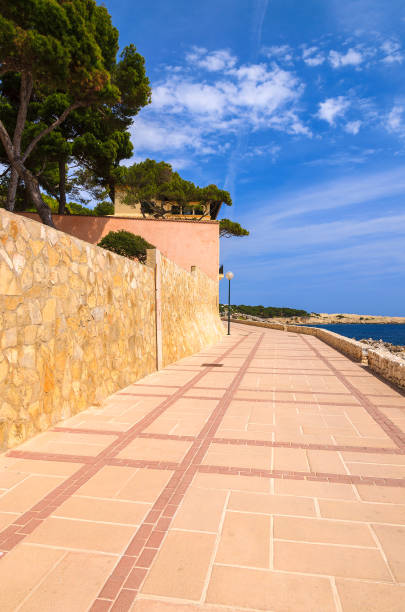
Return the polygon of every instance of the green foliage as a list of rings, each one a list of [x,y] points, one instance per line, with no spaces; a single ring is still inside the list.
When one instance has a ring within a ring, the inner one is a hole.
[[[306,310],[283,307],[265,307],[261,305],[257,306],[243,305],[231,305],[231,312],[237,312],[243,314],[264,318],[285,317],[291,317],[295,316],[300,317],[306,317],[310,315]],[[219,305],[223,308],[227,308],[227,305]]]
[[[94,212],[94,210],[88,208],[78,203],[74,202],[69,202],[66,207],[68,211],[71,215],[93,216],[96,216]]]
[[[78,183],[66,178],[66,168],[73,155],[80,169],[90,174],[89,184],[96,190],[108,189],[113,198],[116,171],[121,160],[133,155],[128,130],[133,118],[151,99],[149,80],[146,76],[144,59],[132,44],[124,48],[118,60],[118,33],[105,6],[98,5],[94,0],[0,0],[0,118],[15,146],[15,133],[19,132],[16,158],[21,153],[26,168],[45,191],[59,200],[61,211],[65,207],[66,193],[79,192]],[[13,150],[4,138],[0,150],[0,162],[16,165]],[[18,172],[27,187],[28,176],[20,166]],[[23,119],[23,134],[17,120],[18,113]],[[26,96],[20,96],[21,84],[25,84]],[[37,187],[36,206],[41,198]]]
[[[238,223],[232,221],[228,219],[220,219],[220,237],[240,237],[249,235],[249,231],[244,228]]]
[[[97,216],[102,216],[113,215],[114,213],[114,206],[111,202],[103,201],[96,205],[94,209],[93,208],[94,212]]]
[[[110,17],[105,7],[97,5],[94,0],[73,0],[68,2],[51,0],[0,0],[0,53],[3,69],[31,74],[38,90],[49,95],[58,91],[63,92],[69,98],[86,104],[90,102],[113,103],[119,100],[120,93],[118,87],[112,83],[110,71],[114,69],[115,57],[118,50],[118,31],[112,26]]]
[[[140,236],[124,230],[115,231],[111,231],[97,244],[99,246],[123,256],[133,259],[138,259],[141,263],[145,263],[147,254],[146,253],[146,249],[155,247],[149,243]]]
[[[172,166],[165,162],[157,162],[148,158],[144,162],[136,163],[129,167],[121,170],[119,182],[129,188],[124,202],[131,205],[140,202],[147,211],[158,216],[164,216],[168,211],[158,205],[155,201],[168,202],[176,202],[180,205],[187,206],[191,202],[201,202],[201,215],[206,209],[209,213],[209,205],[213,203],[219,204],[224,203],[230,206],[232,202],[229,192],[219,189],[215,184],[202,188],[180,177],[178,173],[173,171]]]
[[[97,216],[101,216],[112,215],[114,212],[114,208],[112,204],[108,202],[102,202],[98,204],[93,210],[83,205],[73,202],[69,202],[67,205],[67,211],[72,215]]]

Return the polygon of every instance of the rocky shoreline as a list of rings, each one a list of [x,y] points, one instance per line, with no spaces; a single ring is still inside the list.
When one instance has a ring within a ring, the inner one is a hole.
[[[405,346],[399,345],[395,345],[391,343],[381,340],[375,340],[371,338],[358,340],[362,343],[368,346],[373,349],[377,350],[383,353],[395,355],[395,356],[405,360]]]

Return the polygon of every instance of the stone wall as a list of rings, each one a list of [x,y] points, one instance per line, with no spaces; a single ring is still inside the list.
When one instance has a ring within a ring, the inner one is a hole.
[[[377,350],[368,349],[368,353],[367,356],[369,369],[403,389],[405,389],[405,361],[393,355],[383,354]]]
[[[224,335],[224,328],[219,317],[218,292],[213,289],[214,282],[198,269],[194,267],[189,275],[185,276],[183,270],[167,259],[162,257],[161,268],[161,294],[162,314],[161,314],[163,354],[163,367],[179,359],[185,354],[192,354],[200,351],[201,347],[209,345],[213,342],[213,338],[218,339]],[[176,334],[171,333],[173,329],[177,330]]]
[[[101,401],[110,394],[156,369],[157,354],[155,278],[156,270],[120,256],[24,217],[0,209],[0,449],[10,447],[65,418]],[[218,283],[208,278],[200,271],[190,273],[163,258],[163,301],[163,336],[164,358],[165,364],[190,354],[219,339],[223,331],[213,309],[218,293]]]

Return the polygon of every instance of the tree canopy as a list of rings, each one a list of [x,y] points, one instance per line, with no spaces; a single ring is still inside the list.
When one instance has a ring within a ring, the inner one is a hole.
[[[133,44],[125,48],[118,62],[118,31],[113,26],[107,9],[89,0],[0,0],[0,75],[1,79],[0,104],[0,139],[4,149],[0,156],[7,159],[10,166],[8,206],[14,202],[18,181],[22,180],[44,223],[52,225],[50,210],[42,198],[39,186],[47,167],[49,183],[61,185],[69,156],[74,154],[88,171],[96,173],[101,182],[108,187],[119,161],[131,155],[132,151],[128,136],[122,135],[140,108],[150,102],[150,86],[146,76],[143,57],[137,53]]]
[[[220,237],[240,237],[247,236],[251,233],[244,228],[238,223],[225,218],[220,220]]]
[[[165,202],[175,202],[179,205],[186,206],[191,206],[191,202],[200,204],[201,217],[209,211],[209,205],[224,203],[231,207],[232,201],[229,192],[220,189],[215,185],[209,185],[205,187],[196,186],[193,182],[183,179],[178,173],[174,171],[169,163],[146,159],[147,160],[122,169],[119,181],[127,190],[124,202],[130,205],[134,205],[140,202],[143,215],[151,214],[157,217],[163,217],[171,212],[165,206]]]

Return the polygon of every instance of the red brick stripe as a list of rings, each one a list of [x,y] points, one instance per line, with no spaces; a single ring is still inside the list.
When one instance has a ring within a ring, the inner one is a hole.
[[[205,368],[180,388],[171,396],[162,401],[159,405],[126,432],[125,432],[102,451],[95,457],[80,456],[44,453],[32,453],[28,451],[10,451],[6,456],[16,457],[26,459],[33,459],[53,461],[66,461],[84,463],[81,468],[36,504],[24,515],[37,520],[35,526],[39,525],[43,520],[49,516],[84,484],[112,460],[124,448],[131,442],[147,427],[162,414],[190,388],[212,370]],[[0,550],[8,551],[15,547],[27,534],[21,531],[20,518],[0,533]],[[229,354],[240,344],[245,340],[243,336],[235,345],[227,349],[216,361],[218,362]],[[146,462],[150,464],[154,462]]]
[[[325,357],[303,336],[301,338],[304,343],[325,363],[348,390],[361,404],[364,409],[399,448],[405,448],[405,433],[398,427],[376,407],[371,403],[367,396],[360,391]],[[385,397],[384,395],[376,395],[373,397]],[[391,397],[390,395],[386,397]]]
[[[218,444],[245,445],[252,446],[259,446],[281,448],[292,448],[312,450],[317,450],[351,452],[379,454],[405,455],[405,449],[393,448],[380,448],[364,446],[342,445],[334,445],[307,443],[301,443],[277,441],[269,441],[259,440],[224,438],[215,437],[211,443]]]
[[[249,353],[243,365],[197,437],[179,466],[154,504],[148,516],[140,527],[131,541],[116,567],[102,589],[91,610],[95,612],[104,600],[110,600],[111,608],[104,608],[121,612],[129,610],[168,530],[173,517],[183,499],[185,493],[189,487],[195,474],[199,470],[199,465],[204,457],[234,395],[265,334],[261,334],[258,340]],[[125,591],[125,602],[120,598]],[[133,558],[132,566],[128,558]],[[125,571],[121,568],[124,563]]]
[[[50,430],[54,432],[59,432],[79,434],[103,435],[116,436],[122,436],[124,432],[120,430],[108,430],[87,428],[61,427],[55,427]]]
[[[249,476],[256,477],[282,479],[305,480],[336,483],[359,484],[405,487],[405,479],[383,478],[330,473],[316,472],[307,472],[274,470],[268,470],[252,468],[205,465],[201,465],[197,468],[199,472],[208,473]]]

